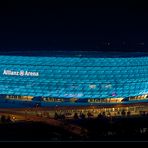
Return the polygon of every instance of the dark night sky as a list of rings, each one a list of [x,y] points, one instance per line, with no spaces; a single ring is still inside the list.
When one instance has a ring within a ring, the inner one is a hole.
[[[94,7],[94,5],[88,5],[81,7],[76,6],[78,5],[72,5],[68,6],[64,5],[57,5],[42,3],[18,3],[11,2],[0,5],[0,46],[1,50],[4,49],[68,49],[66,50],[75,49],[84,49],[107,50],[105,51],[114,50],[119,51],[121,50],[146,51],[148,47],[148,20],[147,22],[148,14],[148,9],[141,4],[129,4],[129,5],[122,3],[120,5],[108,4],[101,4]]]

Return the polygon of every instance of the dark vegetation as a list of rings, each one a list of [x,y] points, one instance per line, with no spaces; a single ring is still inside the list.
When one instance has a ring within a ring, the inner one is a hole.
[[[98,118],[91,118],[93,117],[86,118],[82,115],[81,114],[81,118],[77,118],[76,114],[73,119],[58,119],[56,120],[61,120],[68,125],[69,124],[74,124],[84,128],[88,131],[84,134],[76,135],[66,130],[61,127],[57,127],[45,124],[46,123],[36,122],[13,122],[7,117],[1,116],[0,129],[1,134],[0,135],[0,141],[147,141],[148,139],[148,116],[146,115],[134,117],[133,116],[111,117],[107,117],[103,115],[98,115]]]
[[[17,123],[1,123],[0,126],[0,133],[1,131],[0,137],[0,141],[59,141],[71,140],[76,140],[80,139],[80,137],[72,134],[65,130],[61,128],[53,126],[48,125],[43,123],[35,122],[19,122]]]
[[[73,123],[87,129],[88,131],[86,140],[87,139],[91,141],[147,141],[148,139],[148,117],[147,115],[143,116],[138,116],[132,117],[134,116],[111,117],[107,117],[102,115],[98,115],[98,118],[83,118],[79,119],[69,120],[70,123]]]

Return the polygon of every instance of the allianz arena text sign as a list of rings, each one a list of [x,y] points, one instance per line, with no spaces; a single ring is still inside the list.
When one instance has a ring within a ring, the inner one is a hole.
[[[4,70],[3,73],[3,75],[7,75],[16,76],[36,76],[34,77],[39,76],[39,72],[23,71],[25,70],[16,71],[8,70]]]

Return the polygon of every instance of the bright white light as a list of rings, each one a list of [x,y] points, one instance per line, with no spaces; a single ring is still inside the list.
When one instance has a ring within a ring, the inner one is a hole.
[[[107,84],[106,86],[105,84],[105,88],[111,88],[113,86],[111,84]]]
[[[90,87],[89,88],[95,89],[96,87],[96,85],[92,84],[88,86]]]

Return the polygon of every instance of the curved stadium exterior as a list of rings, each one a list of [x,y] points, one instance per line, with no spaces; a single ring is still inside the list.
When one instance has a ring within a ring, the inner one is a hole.
[[[17,52],[9,53],[10,52],[0,54],[0,93],[1,97],[0,102],[0,107],[33,107],[37,103],[44,107],[49,106],[61,105],[62,106],[70,105],[79,106],[94,104],[97,105],[108,103],[119,103],[137,101],[147,101],[148,89],[148,53],[140,52],[131,53],[117,52],[113,52],[107,53],[92,51],[55,51],[41,52],[35,51],[37,52],[27,52],[22,54]]]

